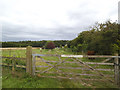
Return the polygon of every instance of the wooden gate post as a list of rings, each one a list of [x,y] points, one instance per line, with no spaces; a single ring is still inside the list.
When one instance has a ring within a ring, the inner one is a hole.
[[[120,88],[120,67],[119,69],[120,62],[118,57],[115,57],[114,66],[115,64],[114,68],[115,66],[115,73],[114,71],[115,75],[114,78],[115,76],[115,84],[119,86]],[[118,54],[114,54],[117,56],[118,56]]]
[[[28,73],[32,75],[32,47],[31,46],[27,46],[26,51],[26,73]]]

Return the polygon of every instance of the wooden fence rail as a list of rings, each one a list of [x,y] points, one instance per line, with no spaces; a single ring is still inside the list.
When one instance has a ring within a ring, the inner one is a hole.
[[[13,66],[13,64],[1,63],[0,64],[0,65],[7,66]],[[16,67],[21,68],[26,68],[26,66],[22,65],[15,65]]]
[[[11,59],[22,60],[26,60],[26,58],[14,57],[3,56],[1,57],[0,58],[6,58]]]

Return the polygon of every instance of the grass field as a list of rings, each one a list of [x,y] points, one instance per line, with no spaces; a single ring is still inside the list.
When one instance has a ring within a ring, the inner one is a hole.
[[[24,69],[22,69],[16,68],[16,70],[14,74],[11,74],[11,72],[12,72],[10,67],[3,67],[2,74],[3,74],[2,79],[2,87],[5,88],[117,88],[117,86],[112,83],[111,83],[107,81],[84,81],[73,79],[72,80],[66,79],[62,79],[48,78],[44,78],[36,76],[30,76],[26,74]],[[42,54],[72,54],[74,53],[69,50],[60,49],[48,50],[45,49],[41,51],[40,49],[33,49],[33,53]],[[2,50],[2,55],[4,56],[8,56],[25,57],[26,55],[26,50]],[[89,74],[89,73],[93,73],[89,71],[83,71],[83,72],[79,70],[73,70],[65,69],[61,69],[62,71],[67,72],[72,72],[70,71],[77,73],[81,73],[85,72]],[[100,62],[103,61],[98,59],[90,60],[89,60],[85,58],[81,60],[85,62],[89,61],[90,62]],[[52,60],[57,61],[58,59],[58,57],[43,57],[44,59],[49,61]],[[66,64],[61,64],[61,66],[67,66],[76,67],[80,65],[76,64],[71,64],[64,63]],[[111,66],[107,66],[101,65],[98,67],[105,68],[114,68]],[[25,61],[21,61],[17,60],[18,64],[25,65]],[[3,59],[3,62],[7,63],[11,63],[9,59]],[[114,73],[108,72],[104,72],[104,71],[101,73],[112,74]],[[56,75],[50,74],[46,74],[46,75],[50,76],[48,75],[56,76],[57,74]],[[91,77],[84,76],[83,77],[89,78]],[[73,61],[70,59],[68,59],[68,61]],[[42,63],[35,63],[39,65]],[[74,77],[73,75],[70,77]],[[45,65],[44,63],[41,64]],[[97,77],[96,77],[97,79],[99,78]],[[93,66],[95,65],[90,65]],[[55,70],[50,70],[53,71]],[[63,57],[62,59],[64,59]],[[39,71],[39,68],[38,69]]]
[[[46,78],[42,78],[35,76],[37,77],[28,76],[30,75],[25,74],[25,73],[24,69],[21,73],[20,71],[22,70],[16,72],[13,76],[11,73],[11,70],[6,67],[3,67],[3,70],[2,75],[3,73],[2,82],[2,88],[114,88],[118,87],[114,85],[106,82],[107,83],[99,82],[89,82],[89,84],[87,80],[85,83],[78,82],[80,81],[66,79],[62,79]],[[85,84],[86,83],[88,84]]]

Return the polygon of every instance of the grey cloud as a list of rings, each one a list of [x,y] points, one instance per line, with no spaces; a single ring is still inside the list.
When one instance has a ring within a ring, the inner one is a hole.
[[[12,41],[27,40],[58,40],[56,39],[61,40],[71,40],[75,38],[77,33],[81,31],[80,30],[79,28],[71,27],[60,26],[57,28],[33,28],[29,26],[30,27],[20,26],[10,24],[6,23],[8,24],[3,25],[3,31],[2,33],[3,41]]]
[[[95,22],[100,20],[99,13],[100,15],[99,9],[103,8],[99,6],[102,6],[98,4],[97,5],[97,1],[95,6],[91,7],[91,2],[90,0],[88,1],[85,0],[85,1],[79,3],[78,8],[71,10],[67,12],[66,11],[67,15],[65,18],[67,20],[66,18],[68,17],[68,24],[62,25],[62,20],[59,21],[59,18],[58,20],[50,19],[53,24],[53,27],[50,28],[49,26],[49,22],[47,25],[46,23],[44,20],[44,18],[43,20],[46,25],[47,26],[42,27],[42,21],[34,21],[35,20],[37,20],[37,18],[38,17],[34,18],[31,17],[35,17],[37,13],[38,14],[37,16],[40,17],[41,13],[37,12],[31,13],[29,11],[29,14],[31,14],[31,15],[28,19],[25,15],[24,17],[24,14],[25,13],[28,15],[25,11],[27,11],[27,8],[24,12],[24,10],[23,11],[19,8],[21,11],[23,15],[23,16],[21,16],[17,13],[18,12],[13,10],[15,9],[11,6],[14,4],[7,5],[3,0],[2,5],[0,3],[0,10],[2,14],[1,13],[0,18],[4,16],[6,18],[11,19],[7,21],[5,18],[6,21],[1,21],[3,26],[2,31],[2,37],[3,41],[13,41],[30,40],[66,40],[71,40],[75,38],[79,33],[85,30],[88,30],[88,27],[93,25]],[[106,13],[109,18],[110,14],[111,16],[115,16],[117,13],[115,9],[116,8],[110,8],[111,10],[110,12]],[[27,24],[20,24],[19,25],[19,21],[22,21],[26,23]],[[47,15],[43,16],[47,21]],[[16,20],[16,22],[12,22],[11,20],[13,19]],[[73,25],[71,24],[69,24],[69,22],[74,23]],[[58,16],[58,18],[61,17],[62,14]],[[12,7],[13,8],[8,8],[8,7]],[[33,11],[34,11],[34,6],[33,9],[32,7]],[[42,19],[42,18],[38,19],[40,20]],[[33,22],[32,23],[32,18],[33,20]],[[28,10],[29,8],[27,6]],[[99,5],[98,7],[96,6]],[[17,18],[18,20],[15,19]],[[46,12],[48,11],[44,11]],[[48,13],[44,13],[46,14]],[[57,13],[56,15],[58,15]],[[12,19],[11,17],[12,15]],[[64,14],[63,15],[64,17]],[[15,16],[16,15],[18,16]],[[49,15],[48,16],[49,18]],[[37,24],[34,24],[35,23]]]

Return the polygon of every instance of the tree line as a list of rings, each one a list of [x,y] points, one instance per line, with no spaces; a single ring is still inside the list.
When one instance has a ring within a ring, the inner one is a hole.
[[[48,41],[46,40],[42,40],[44,41],[25,41],[11,42],[2,42],[2,47],[24,47],[28,46],[37,47],[45,47],[45,46]],[[68,40],[56,40],[51,42],[54,42],[55,46],[56,47],[60,47],[66,45],[68,42]]]
[[[96,54],[100,54],[107,55],[105,54],[109,55],[112,54],[116,52],[120,52],[120,33],[119,29],[120,25],[116,22],[113,22],[109,20],[110,21],[107,21],[103,23],[95,23],[95,25],[91,27],[88,31],[84,31],[78,34],[78,35],[75,39],[71,40],[59,40],[51,41],[55,44],[54,45],[50,44],[52,47],[61,47],[67,45],[67,48],[70,48],[73,52],[82,53],[80,52],[84,53],[87,53],[89,51],[90,53],[90,51],[95,53]],[[25,47],[29,45],[35,47],[45,47],[48,42],[47,40],[42,40],[44,41],[27,41],[11,42],[2,42],[2,47]],[[49,47],[49,46],[50,45],[46,46]]]

